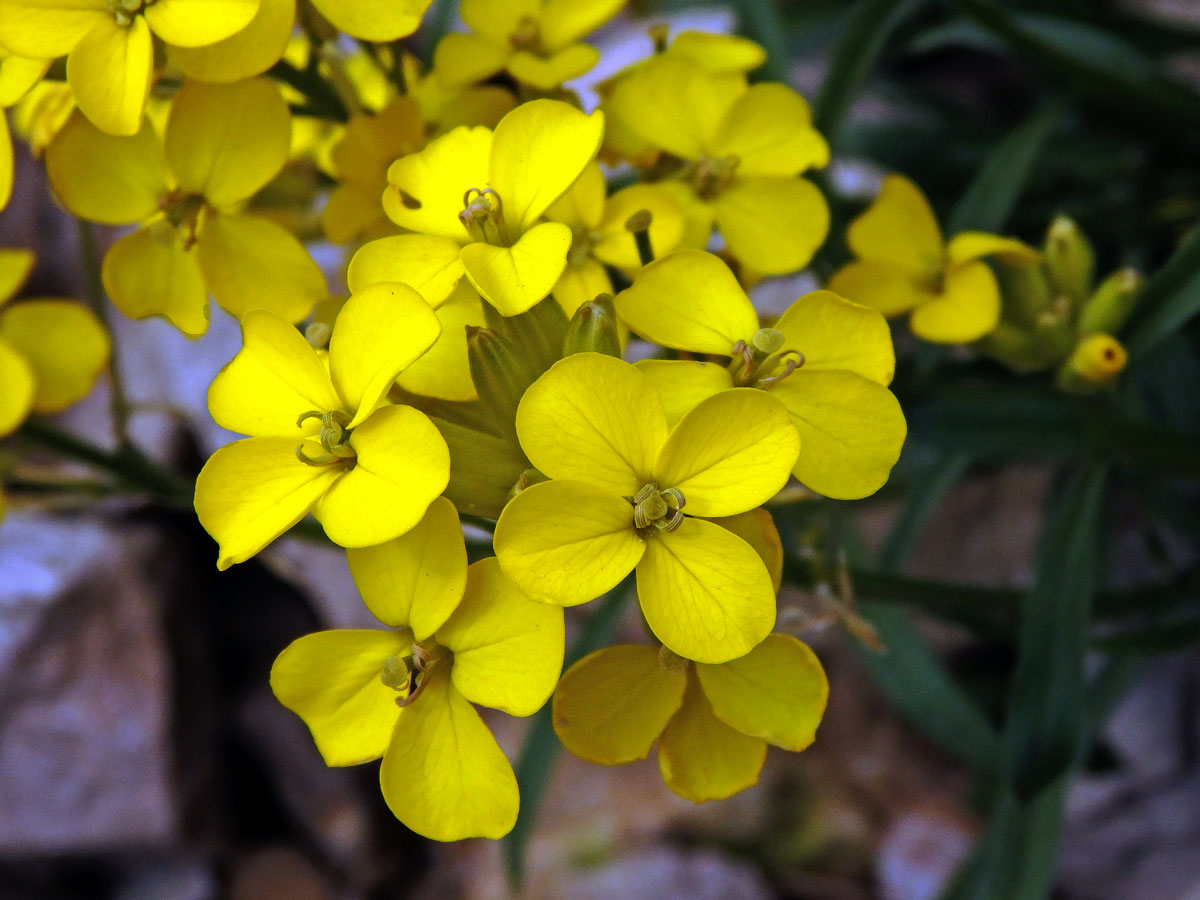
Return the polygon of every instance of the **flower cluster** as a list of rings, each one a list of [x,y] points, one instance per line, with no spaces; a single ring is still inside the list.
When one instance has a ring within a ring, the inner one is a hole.
[[[223,569],[250,559],[310,514],[339,548],[380,630],[325,631],[298,639],[278,656],[269,678],[277,698],[304,720],[329,766],[379,760],[382,795],[399,820],[430,838],[501,837],[514,826],[520,798],[512,769],[476,706],[529,717],[550,701],[561,743],[580,757],[610,766],[646,757],[655,744],[666,785],[695,802],[726,797],[756,782],[768,744],[798,752],[813,742],[829,691],[818,657],[776,620],[783,548],[769,508],[797,497],[866,498],[884,485],[906,439],[906,420],[890,387],[896,365],[888,317],[906,312],[914,335],[938,343],[971,343],[1019,368],[1061,370],[1064,385],[1112,379],[1105,343],[1132,301],[1125,274],[1096,286],[1081,243],[1055,226],[1043,252],[1006,237],[970,231],[946,240],[920,190],[896,174],[846,233],[855,259],[777,316],[763,316],[746,293],[765,278],[799,273],[825,243],[832,219],[823,193],[807,175],[830,161],[805,99],[788,85],[748,80],[765,53],[745,38],[652,29],[647,56],[600,83],[589,103],[565,83],[593,69],[600,53],[583,39],[620,12],[622,0],[462,0],[463,31],[443,37],[426,72],[397,40],[416,30],[429,0],[139,0],[0,0],[0,106],[17,105],[16,130],[45,161],[50,187],[76,217],[126,229],[105,254],[100,274],[108,298],[129,317],[161,316],[192,338],[207,331],[211,299],[242,323],[242,347],[211,384],[207,402],[214,421],[244,437],[213,452],[196,479],[194,505]],[[108,339],[91,313],[65,301],[22,301],[0,313],[0,436],[15,429],[30,411],[53,412],[85,395],[108,359]],[[635,595],[648,637],[584,655],[563,673],[566,611],[615,591]],[[346,249],[344,271],[322,272],[308,248],[320,236]],[[30,259],[0,253],[0,297],[15,291]],[[0,138],[0,201],[12,174],[7,130]],[[331,297],[327,275],[348,289]]]

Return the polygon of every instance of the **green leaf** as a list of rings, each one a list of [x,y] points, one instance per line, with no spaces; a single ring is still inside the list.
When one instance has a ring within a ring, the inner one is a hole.
[[[1121,39],[1102,29],[1078,20],[1011,10],[989,0],[954,0],[955,5],[1029,59],[1065,75],[1081,90],[1092,95],[1109,109],[1120,108],[1130,116],[1155,126],[1177,130],[1192,130],[1200,125],[1200,94],[1183,83],[1167,77],[1155,61]]]
[[[814,104],[814,122],[818,130],[832,143],[841,124],[859,89],[881,54],[894,29],[922,4],[924,0],[860,0],[844,34],[834,53],[829,70]],[[745,0],[744,6],[756,6],[755,0]]]
[[[969,229],[999,233],[1006,225],[1047,141],[1064,116],[1066,105],[1062,100],[1054,100],[1044,104],[997,146],[981,167],[948,218],[948,232],[952,234]]]
[[[524,876],[526,846],[533,830],[542,798],[547,787],[558,755],[559,743],[553,727],[552,706],[549,702],[533,718],[514,767],[521,800],[517,822],[502,844],[502,854],[510,883],[515,888],[519,888]],[[584,656],[606,645],[611,638],[634,591],[631,580],[593,604],[594,608],[565,654],[564,670]]]
[[[861,602],[858,610],[872,624],[886,648],[882,653],[861,648],[860,655],[878,685],[892,704],[915,728],[977,773],[990,774],[998,773],[1002,749],[997,733],[973,699],[951,677],[902,612],[880,603]]]
[[[1034,584],[1027,596],[1022,613],[1018,661],[1011,690],[1006,734],[1007,776],[1018,799],[1029,802],[1065,772],[1078,751],[1084,725],[1083,710],[1085,691],[1084,655],[1087,649],[1093,599],[1101,566],[1100,539],[1102,500],[1107,472],[1107,467],[1093,464],[1068,485],[1042,538]]]
[[[880,554],[880,566],[887,571],[900,568],[914,550],[935,509],[948,492],[960,481],[970,467],[971,457],[965,453],[943,452],[935,455],[914,480],[914,484],[887,536]]]
[[[787,32],[780,9],[779,0],[739,0],[735,4],[742,33],[758,43],[766,50],[767,60],[757,74],[768,81],[787,81]]]
[[[1200,311],[1200,227],[1194,227],[1164,266],[1149,280],[1126,328],[1126,344],[1131,358],[1138,358],[1173,334]]]

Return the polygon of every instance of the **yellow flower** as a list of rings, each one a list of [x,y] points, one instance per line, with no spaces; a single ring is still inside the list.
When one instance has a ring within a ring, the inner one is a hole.
[[[572,230],[561,223],[539,221],[546,209],[566,191],[595,156],[603,132],[603,115],[587,115],[563,102],[540,99],[520,106],[502,118],[494,132],[484,127],[460,127],[431,142],[424,150],[396,161],[387,172],[389,185],[383,197],[385,211],[398,226],[418,233],[393,240],[396,265],[405,267],[405,282],[417,287],[431,304],[438,304],[464,274],[480,294],[504,315],[517,315],[548,295],[565,268]]]
[[[446,84],[463,84],[484,79],[505,68],[517,81],[539,90],[550,91],[590,70],[599,60],[598,50],[578,40],[613,18],[624,5],[625,0],[463,0],[460,9],[462,19],[473,31],[446,35],[436,49],[434,67]]]
[[[21,100],[40,80],[49,66],[51,60],[41,59],[28,59],[13,55],[0,48],[0,210],[4,209],[10,199],[13,180],[14,163],[12,146],[5,109]]]
[[[730,79],[736,84],[745,85],[745,74],[761,66],[766,61],[766,51],[756,43],[741,36],[693,31],[682,31],[668,41],[661,29],[651,28],[655,54],[671,55],[687,60],[715,75]],[[661,151],[638,136],[631,122],[625,120],[622,113],[628,113],[634,120],[644,112],[633,108],[612,110],[607,101],[619,84],[648,63],[648,58],[635,63],[597,85],[596,89],[603,99],[601,107],[606,113],[607,126],[601,155],[605,162],[616,163],[623,160],[642,168],[649,168],[658,160]]]
[[[255,309],[243,316],[244,347],[210,385],[208,408],[219,425],[252,436],[219,449],[208,461],[197,479],[195,505],[201,523],[220,545],[219,569],[247,560],[312,510],[332,541],[346,547],[368,546],[395,538],[413,527],[449,482],[449,457],[445,442],[425,414],[405,405],[383,405],[395,377],[434,343],[440,330],[434,313],[415,291],[403,284],[383,284],[351,296],[338,315],[329,344],[327,365],[296,329],[272,313]]]
[[[135,135],[139,130],[154,71],[153,33],[169,45],[194,48],[219,41],[246,27],[258,10],[259,0],[37,0],[0,0],[0,19],[6,23],[0,31],[0,42],[8,51],[24,57],[52,59],[67,54],[67,78],[80,109],[100,130],[117,135]]]
[[[663,186],[672,189],[689,223],[683,246],[704,247],[715,223],[733,256],[750,269],[763,274],[780,274],[797,270],[808,262],[829,231],[829,211],[818,188],[797,174],[828,162],[828,145],[812,126],[808,103],[788,85],[766,82],[747,87],[743,78],[713,73],[683,57],[669,53],[655,57],[618,82],[604,108],[642,140],[684,161],[683,167]]]
[[[81,116],[75,115],[48,147],[46,159],[49,180],[62,203],[77,216],[108,224],[139,223],[142,227],[113,244],[103,263],[104,286],[115,305],[133,319],[162,314],[188,336],[205,333],[209,317],[207,296],[210,292],[220,306],[239,317],[252,308],[268,309],[290,322],[300,321],[326,292],[323,275],[293,234],[266,219],[240,212],[247,200],[279,172],[287,158],[290,127],[289,110],[271,81],[251,79],[224,86],[189,82],[176,95],[162,141],[148,122],[133,138],[104,135]]]
[[[382,757],[380,781],[384,799],[400,821],[423,836],[445,841],[474,837],[500,838],[512,828],[519,808],[518,788],[510,765],[472,703],[520,716],[532,715],[547,701],[561,669],[564,639],[563,611],[527,599],[506,580],[493,557],[468,566],[457,514],[449,500],[438,498],[420,524],[398,540],[346,554],[369,610],[393,631],[351,630],[321,632],[300,638],[283,651],[271,670],[271,686],[280,701],[304,720],[328,766],[354,765]]]
[[[772,634],[743,657],[719,664],[690,663],[660,648],[644,645],[617,645],[587,655],[564,674],[553,698],[554,726],[562,742],[573,754],[603,765],[617,765],[645,758],[657,739],[660,770],[667,785],[678,794],[694,802],[725,798],[756,783],[769,745],[800,752],[813,742],[826,705],[828,686],[820,661],[807,646],[792,636]]]
[[[230,82],[262,74],[281,58],[292,34],[295,17],[295,0],[261,0],[254,16],[246,26],[222,40],[199,47],[168,46],[168,57],[171,63],[191,79],[213,82]]]
[[[592,163],[572,186],[545,214],[549,220],[563,223],[572,229],[572,240],[566,267],[551,292],[569,317],[584,303],[595,299],[598,294],[612,292],[613,286],[604,265],[610,265],[631,273],[639,269],[641,264],[634,236],[625,226],[630,216],[643,210],[651,214],[649,237],[654,252],[661,255],[673,250],[682,238],[684,223],[679,207],[667,192],[652,184],[637,184],[623,189],[606,199],[606,185],[600,166]]]
[[[995,254],[1028,261],[1039,258],[1037,252],[1020,241],[980,232],[962,232],[945,245],[935,215],[917,185],[902,175],[889,175],[874,203],[847,228],[847,242],[858,258],[835,274],[828,287],[851,300],[871,306],[889,317],[911,312],[909,324],[914,334],[930,342],[951,344],[973,342],[992,332],[999,320],[1002,300],[994,274],[981,258]]]
[[[47,414],[61,411],[86,396],[107,364],[110,351],[110,340],[102,325],[92,312],[79,304],[65,299],[32,299],[6,305],[30,274],[34,261],[33,253],[22,249],[0,249],[0,424],[0,436],[8,434],[20,426],[30,412]]]
[[[865,497],[882,487],[898,457],[906,435],[906,422],[897,400],[887,387],[894,373],[894,354],[888,324],[878,312],[848,301],[828,291],[815,291],[796,300],[772,328],[760,329],[758,315],[731,272],[720,259],[701,251],[684,250],[655,261],[641,272],[632,287],[616,296],[617,311],[635,332],[663,346],[732,358],[729,366],[691,361],[648,360],[637,365],[660,391],[670,421],[676,421],[705,398],[735,386],[759,387],[781,400],[801,437],[800,452],[792,472],[812,490],[841,500]]]
[[[641,608],[652,631],[671,650],[690,659],[719,663],[745,654],[770,632],[775,616],[775,591],[762,559],[748,543],[722,527],[697,517],[731,516],[759,506],[785,485],[800,443],[782,405],[761,391],[729,390],[706,399],[669,431],[661,400],[648,379],[634,367],[613,357],[579,352],[556,363],[526,391],[518,409],[516,427],[523,450],[534,466],[552,479],[521,491],[502,511],[495,531],[495,550],[503,569],[522,591],[541,601],[567,606],[586,602],[615,587],[635,566]]]

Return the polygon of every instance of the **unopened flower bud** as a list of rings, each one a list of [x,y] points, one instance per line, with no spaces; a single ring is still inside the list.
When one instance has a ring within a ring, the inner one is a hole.
[[[1103,332],[1085,336],[1078,344],[1059,374],[1059,384],[1063,389],[1077,392],[1110,386],[1127,364],[1127,354],[1122,344],[1112,336]]]
[[[1080,334],[1106,333],[1113,334],[1119,331],[1128,318],[1139,298],[1145,280],[1136,270],[1125,268],[1114,273],[1104,280],[1085,304],[1080,314],[1077,328]]]
[[[1044,267],[1040,261],[1029,263],[1008,263],[1000,261],[996,267],[1003,300],[1003,319],[1015,325],[1026,328],[1033,327],[1040,314],[1050,307],[1052,300],[1052,291]]]
[[[621,358],[621,349],[614,303],[611,294],[600,294],[594,300],[586,302],[579,307],[570,321],[563,345],[563,356],[583,352],[596,352],[615,357]]]
[[[1082,303],[1091,291],[1095,265],[1095,254],[1090,242],[1075,222],[1068,217],[1060,215],[1053,222],[1048,231],[1045,244],[1045,261],[1051,283],[1056,293],[1066,296],[1074,303]]]

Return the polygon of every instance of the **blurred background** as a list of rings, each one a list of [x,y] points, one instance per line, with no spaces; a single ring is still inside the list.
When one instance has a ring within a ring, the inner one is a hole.
[[[1045,376],[1018,377],[968,352],[921,346],[899,331],[896,391],[910,420],[910,441],[888,487],[867,502],[799,504],[776,513],[790,556],[782,619],[815,647],[830,674],[831,704],[815,745],[800,756],[772,750],[759,785],[727,801],[695,806],[664,788],[654,760],[606,770],[527,739],[528,721],[489,719],[524,777],[550,779],[507,841],[432,845],[395,822],[379,797],[376,766],[327,770],[302,723],[276,703],[266,681],[272,659],[293,638],[320,628],[370,624],[337,549],[291,537],[218,577],[214,546],[188,508],[112,495],[87,501],[14,493],[0,536],[0,900],[380,900],[457,898],[907,900],[1062,897],[1066,900],[1200,900],[1200,334],[1185,314],[1131,366],[1116,400],[1103,406],[1058,395]],[[1173,255],[1200,212],[1200,5],[1193,0],[952,0],[747,0],[722,7],[640,1],[598,35],[606,74],[645,50],[645,29],[654,22],[748,34],[771,53],[759,77],[788,80],[808,96],[836,157],[821,179],[836,216],[831,242],[804,277],[759,285],[755,302],[776,312],[846,259],[839,230],[870,200],[885,172],[905,172],[925,190],[943,222],[969,220],[990,197],[997,229],[1038,245],[1055,213],[1071,215],[1095,245],[1101,274],[1127,264],[1153,277]],[[1063,638],[1046,618],[1046,653],[1085,651],[1091,680],[1077,752],[1061,777],[1014,802],[998,788],[992,753],[1010,721],[1008,689],[1025,641],[1017,615],[1027,588],[1054,593],[1054,560],[1075,553],[1068,534],[1045,524],[1070,475],[1090,460],[1111,466],[1095,552],[1081,563],[1096,576],[1095,623]],[[162,322],[112,319],[139,444],[189,477],[227,436],[207,418],[206,385],[240,345],[237,323],[217,310],[209,334],[192,343]],[[40,163],[18,150],[15,197],[0,218],[0,246],[34,247],[39,263],[26,295],[84,295],[78,230],[48,195]],[[1200,308],[1200,256],[1185,243],[1164,281],[1185,310]],[[102,446],[112,440],[104,387],[60,423]],[[412,47],[425,54],[455,11],[440,0]],[[262,200],[320,234],[285,203],[291,171]],[[341,251],[317,244],[312,248],[336,284]],[[639,624],[619,623],[636,640]]]

